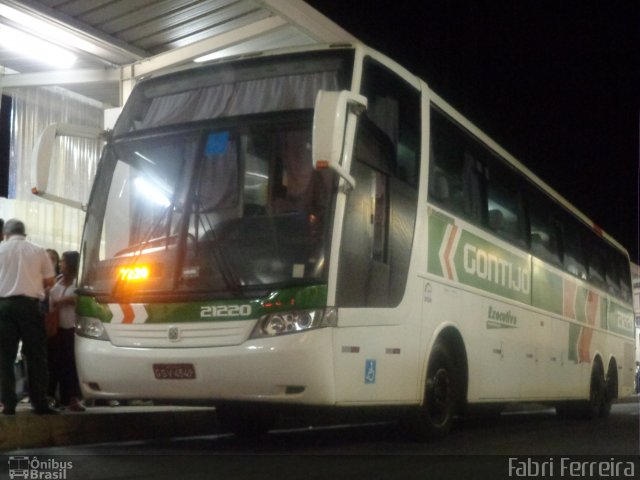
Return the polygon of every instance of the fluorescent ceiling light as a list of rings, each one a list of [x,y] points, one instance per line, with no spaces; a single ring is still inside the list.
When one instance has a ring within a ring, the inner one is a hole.
[[[64,49],[52,44],[32,35],[5,25],[0,25],[0,45],[4,48],[10,49],[31,59],[59,68],[67,68],[72,66],[75,62],[77,58],[74,54]]]
[[[92,45],[81,37],[70,32],[66,29],[51,21],[46,21],[32,14],[28,14],[8,5],[0,4],[0,16],[7,18],[31,31],[37,32],[43,38],[48,38],[60,45],[73,46],[83,50],[91,51]]]
[[[207,62],[208,61],[220,58],[225,55],[218,53],[220,52],[215,52],[202,56],[194,59],[193,61],[197,63]]]

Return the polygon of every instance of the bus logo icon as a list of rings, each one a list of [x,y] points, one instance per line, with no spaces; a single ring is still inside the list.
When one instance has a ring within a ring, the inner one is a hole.
[[[37,479],[41,480],[48,479],[57,479],[62,480],[67,479],[67,471],[73,468],[72,461],[62,461],[52,458],[38,459],[38,457],[18,456],[10,456],[8,461],[9,469],[9,475],[10,479],[20,478],[27,479]]]
[[[30,461],[28,456],[10,456],[8,461],[9,467],[9,476],[11,479],[18,478],[29,478],[29,465]]]
[[[168,337],[170,341],[178,341],[181,339],[180,335],[180,331],[178,327],[172,326],[170,326],[168,332]]]

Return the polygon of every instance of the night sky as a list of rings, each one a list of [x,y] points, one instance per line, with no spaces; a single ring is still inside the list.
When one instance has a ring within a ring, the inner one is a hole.
[[[638,183],[640,112],[640,1],[510,0],[370,0],[366,1],[336,0],[305,0],[312,6],[368,45],[386,54],[426,81],[431,88],[627,248],[633,261],[638,262]]]

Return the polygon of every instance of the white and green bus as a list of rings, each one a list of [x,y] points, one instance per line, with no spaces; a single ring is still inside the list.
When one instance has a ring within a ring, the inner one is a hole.
[[[633,290],[633,305],[635,317],[635,345],[636,357],[635,355],[636,367],[635,392],[640,394],[640,266],[635,263],[631,263],[632,288]]]
[[[474,406],[501,406],[513,402],[548,402],[564,414],[607,415],[612,401],[634,389],[634,328],[628,256],[623,248],[408,71],[382,55],[362,45],[336,45],[257,54],[199,66],[143,80],[135,87],[106,143],[88,206],[81,252],[76,353],[83,394],[92,399],[150,399],[187,402],[210,402],[218,408],[220,422],[241,433],[268,429],[277,413],[317,411],[395,414],[418,435],[443,435],[455,417]]]

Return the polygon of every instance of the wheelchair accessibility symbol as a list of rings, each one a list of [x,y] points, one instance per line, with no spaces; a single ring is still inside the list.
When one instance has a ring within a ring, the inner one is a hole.
[[[376,360],[372,359],[367,359],[365,362],[365,384],[374,384],[376,381]]]

